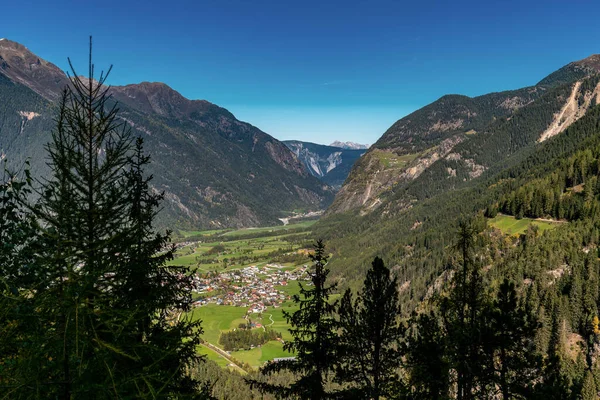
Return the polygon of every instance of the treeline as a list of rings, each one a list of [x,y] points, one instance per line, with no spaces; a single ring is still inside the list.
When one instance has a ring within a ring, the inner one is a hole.
[[[295,299],[300,310],[287,316],[293,338],[283,347],[296,353],[296,359],[269,363],[261,371],[267,377],[277,377],[280,372],[292,372],[296,378],[289,382],[270,382],[264,378],[249,378],[250,386],[283,398],[324,399],[597,399],[600,386],[599,262],[597,256],[581,250],[582,238],[587,246],[597,246],[599,225],[583,225],[563,243],[562,255],[568,263],[556,272],[526,267],[545,250],[561,241],[560,234],[540,236],[533,227],[516,246],[489,245],[498,239],[477,220],[462,223],[448,257],[446,269],[428,300],[407,318],[402,318],[398,281],[379,258],[375,258],[357,295],[348,290],[339,301],[329,301],[336,285],[328,283],[327,259],[321,242],[316,246],[311,274],[313,286],[303,289]],[[497,257],[490,269],[488,264],[496,251],[505,252],[506,259]]]
[[[513,196],[520,189],[537,180],[541,181],[553,174],[562,174],[570,168],[565,160],[585,158],[577,154],[590,150],[596,159],[600,148],[600,106],[594,106],[580,119],[560,134],[534,147],[521,149],[512,156],[499,160],[478,179],[457,182],[451,185],[443,168],[435,169],[437,163],[430,167],[431,175],[426,172],[406,187],[401,187],[390,193],[384,206],[365,215],[358,215],[352,212],[325,216],[314,228],[315,235],[327,239],[329,248],[335,256],[330,264],[334,280],[338,280],[343,288],[350,287],[357,290],[366,271],[366,267],[375,256],[384,257],[394,269],[401,283],[410,282],[410,286],[400,293],[401,303],[407,306],[402,311],[408,313],[424,300],[429,289],[445,270],[446,256],[445,249],[452,244],[448,233],[456,229],[458,216],[471,215],[489,209],[488,216],[498,211],[514,215],[510,209],[500,210],[500,200]],[[592,210],[586,211],[585,184],[579,183],[573,187],[565,186],[559,189],[563,203],[563,219],[580,215],[585,221],[587,212],[593,215]],[[491,132],[480,139],[478,135],[468,141],[476,140],[482,147],[472,153],[492,158],[503,152],[502,147],[495,148],[496,132]],[[524,119],[517,121],[516,116],[508,122],[515,121],[501,138],[498,146],[503,146],[527,126]],[[587,179],[591,179],[593,168],[593,160],[589,165]],[[575,174],[577,162],[573,162],[573,178],[578,179]],[[572,204],[577,202],[575,207],[564,207],[568,201]],[[544,125],[538,121],[530,129]],[[468,145],[465,141],[461,146],[461,153]],[[569,93],[568,87],[562,93]],[[530,142],[536,142],[532,135]],[[545,217],[557,218],[551,214]]]
[[[290,243],[287,248],[279,248],[268,253],[257,255],[252,255],[253,250],[249,249],[243,250],[242,253],[250,253],[249,255],[245,254],[237,256],[225,257],[220,261],[216,256],[238,253],[241,251],[234,249],[229,250],[222,245],[217,245],[203,255],[213,254],[212,258],[204,258],[196,255],[195,260],[198,265],[203,264],[220,264],[224,267],[239,265],[246,265],[251,263],[255,263],[266,260],[271,262],[286,263],[299,263],[306,258],[303,254],[297,252],[297,249],[303,249],[309,246],[311,242],[305,241],[304,244],[296,248]],[[213,251],[215,248],[223,246],[223,250]],[[258,249],[264,248],[264,245],[259,245]]]
[[[188,269],[166,265],[173,257],[174,247],[169,244],[169,233],[156,233],[153,226],[163,196],[150,188],[151,179],[144,174],[150,158],[144,153],[142,139],[133,137],[117,117],[117,109],[109,106],[104,73],[97,79],[84,80],[73,71],[71,85],[63,91],[54,130],[47,148],[47,161],[50,172],[42,181],[35,181],[26,169],[22,181],[6,171],[0,184],[0,398],[15,399],[207,398],[199,381],[188,374],[188,367],[202,359],[196,352],[202,331],[199,322],[177,317],[191,310],[192,281]]]
[[[250,350],[250,349],[267,343],[268,341],[281,339],[281,333],[278,332],[266,326],[264,329],[236,329],[231,331],[220,333],[219,342],[226,351],[236,351],[242,349]]]
[[[544,217],[572,220],[594,217],[598,210],[598,197],[600,193],[600,182],[597,178],[600,174],[600,147],[584,150],[560,162],[555,171],[542,178],[536,179],[514,191],[503,196],[498,203],[498,209],[505,213],[513,215],[518,218],[527,217],[535,218]]]
[[[186,237],[179,237],[177,241],[193,241],[216,242],[223,242],[270,237],[274,237],[286,234],[294,234],[292,237],[299,240],[305,240],[305,236],[301,235],[303,233],[312,231],[310,226],[294,226],[297,224],[293,223],[282,229],[275,229],[271,231],[266,231],[262,230],[257,232],[250,231],[242,233],[238,232],[234,235],[227,235],[228,232],[232,232],[234,230],[229,230],[225,232],[220,232],[208,235],[208,234],[193,235]]]

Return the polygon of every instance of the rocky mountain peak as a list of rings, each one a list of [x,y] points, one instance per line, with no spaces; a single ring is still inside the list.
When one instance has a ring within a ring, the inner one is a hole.
[[[572,62],[552,73],[540,81],[537,85],[542,86],[554,87],[584,79],[587,77],[600,73],[600,54],[594,54],[581,60]]]
[[[55,65],[39,57],[33,53],[26,47],[19,43],[3,38],[0,42],[0,72],[15,82],[22,83],[47,99],[53,101],[59,99],[62,88],[68,83],[68,79],[62,70]]]
[[[574,64],[594,70],[598,72],[600,72],[600,54],[594,54],[584,59],[574,62]]]
[[[205,100],[189,100],[166,84],[159,82],[143,82],[136,84],[131,84],[123,86],[113,86],[111,90],[116,99],[146,113],[154,113],[166,117],[184,118],[185,117],[197,118],[208,113],[214,113],[223,115],[229,118],[235,118],[228,111]]]
[[[370,145],[366,144],[361,144],[349,141],[345,142],[337,141],[337,140],[333,142],[328,146],[343,148],[344,149],[358,150],[367,149],[368,149]]]

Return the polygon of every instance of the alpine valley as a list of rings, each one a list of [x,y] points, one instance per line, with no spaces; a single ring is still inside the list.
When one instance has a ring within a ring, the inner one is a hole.
[[[162,82],[111,87],[112,101],[118,101],[121,124],[144,138],[155,190],[165,193],[160,225],[179,229],[174,237],[179,241],[172,265],[194,267],[194,319],[206,321],[202,351],[225,366],[240,370],[247,378],[209,363],[195,371],[220,398],[261,398],[256,389],[269,388],[276,398],[326,399],[325,390],[345,391],[346,398],[459,399],[594,399],[600,391],[600,54],[564,66],[529,87],[477,96],[447,95],[397,121],[370,147],[337,141],[328,146],[294,140],[281,142],[206,100],[188,100]],[[5,39],[0,40],[0,156],[16,171],[29,159],[34,177],[49,173],[44,149],[54,127],[57,103],[69,78],[54,65],[39,58],[20,44]],[[375,365],[380,349],[390,367],[387,393],[357,391],[367,366]],[[321,216],[318,221],[288,222],[296,217]],[[253,230],[231,229],[281,224],[287,225]],[[388,339],[386,350],[371,342]],[[276,375],[288,366],[292,374]],[[33,290],[21,292],[27,301]],[[297,287],[296,280],[312,281]],[[312,238],[322,238],[313,249]]]
[[[142,136],[152,161],[149,171],[154,177],[153,182],[154,188],[165,193],[165,200],[160,216],[160,225],[197,228],[248,227],[279,223],[278,218],[287,216],[294,211],[317,211],[328,205],[333,197],[333,190],[313,176],[284,144],[250,124],[239,121],[228,110],[203,100],[188,100],[163,83],[144,83],[111,87],[111,94],[118,103],[121,121],[131,128],[134,134]],[[3,38],[0,42],[0,158],[7,159],[11,168],[17,170],[29,159],[34,177],[48,172],[43,148],[50,138],[58,101],[68,78],[57,66],[38,57],[21,44]]]

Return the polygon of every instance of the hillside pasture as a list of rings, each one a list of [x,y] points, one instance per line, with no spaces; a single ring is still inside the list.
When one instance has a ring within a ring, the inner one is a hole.
[[[512,216],[499,214],[495,217],[487,221],[489,225],[500,230],[505,234],[512,236],[517,236],[526,232],[529,226],[537,226],[540,232],[555,228],[564,222],[556,221],[540,220],[525,218],[518,219]]]

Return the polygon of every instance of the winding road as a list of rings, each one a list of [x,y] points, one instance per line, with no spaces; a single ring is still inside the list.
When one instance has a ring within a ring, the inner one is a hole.
[[[232,357],[223,350],[218,347],[206,342],[201,345],[213,351],[223,358],[227,360],[230,364],[228,365],[233,367],[236,369],[243,375],[247,374],[247,372],[237,365],[234,361]]]
[[[266,328],[264,327],[269,327],[273,325],[274,323],[274,321],[272,317],[272,314],[268,314],[269,316],[269,320],[270,318],[271,323],[267,325],[263,325],[262,328],[263,326],[263,331],[266,331]]]

